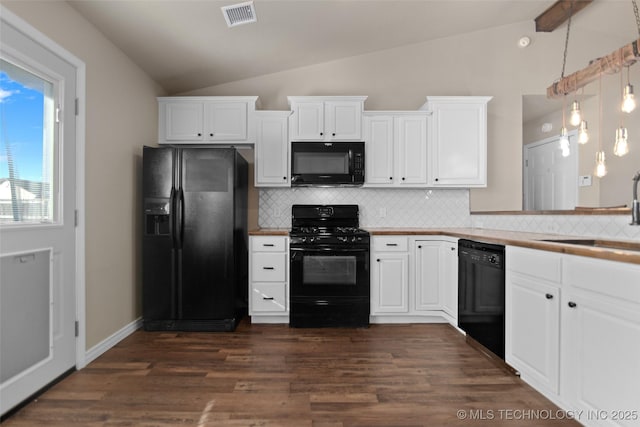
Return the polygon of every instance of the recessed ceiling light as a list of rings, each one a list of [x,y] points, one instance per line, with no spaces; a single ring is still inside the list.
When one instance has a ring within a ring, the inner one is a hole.
[[[525,35],[518,40],[518,46],[521,48],[525,48],[529,46],[531,42],[531,39]]]
[[[252,1],[232,5],[221,7],[226,22],[229,27],[255,22],[257,21],[255,9]]]

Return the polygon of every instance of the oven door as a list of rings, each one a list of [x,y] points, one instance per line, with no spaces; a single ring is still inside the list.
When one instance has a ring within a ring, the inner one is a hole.
[[[290,247],[290,291],[291,297],[368,297],[370,293],[369,284],[369,247],[364,247],[315,247]]]

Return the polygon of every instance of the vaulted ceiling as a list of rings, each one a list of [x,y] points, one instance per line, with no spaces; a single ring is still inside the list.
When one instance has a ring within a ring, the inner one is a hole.
[[[554,0],[254,0],[257,23],[228,28],[220,8],[242,1],[192,0],[95,0],[91,1],[69,1],[70,5],[92,23],[170,94],[174,94],[219,84],[401,46],[524,21],[532,21],[552,4]]]

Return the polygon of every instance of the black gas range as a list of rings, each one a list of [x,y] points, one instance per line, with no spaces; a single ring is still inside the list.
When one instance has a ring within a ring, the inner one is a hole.
[[[292,229],[290,233],[290,327],[365,327],[369,325],[370,289],[369,247],[370,243],[369,232],[359,228],[359,210],[357,205],[292,205]]]

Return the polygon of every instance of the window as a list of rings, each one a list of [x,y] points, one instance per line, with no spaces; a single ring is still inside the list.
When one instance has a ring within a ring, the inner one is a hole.
[[[0,224],[51,223],[57,221],[57,183],[55,179],[57,169],[55,139],[55,115],[54,84],[22,67],[0,58]]]

